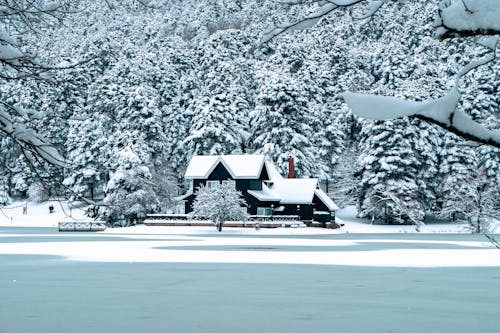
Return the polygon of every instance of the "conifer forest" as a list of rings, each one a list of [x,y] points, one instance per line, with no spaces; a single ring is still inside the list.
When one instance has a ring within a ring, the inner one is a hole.
[[[496,218],[500,215],[500,146],[472,140],[420,116],[380,120],[357,116],[344,99],[344,92],[389,96],[412,102],[440,99],[455,87],[461,92],[456,108],[488,130],[500,130],[500,68],[498,35],[439,37],[436,22],[441,0],[369,1],[352,6],[340,6],[305,29],[294,29],[268,37],[269,30],[319,12],[323,1],[223,0],[140,0],[21,1],[1,0],[0,11],[0,206],[17,199],[43,200],[51,195],[96,203],[88,214],[108,218],[118,215],[141,217],[148,213],[168,211],[188,188],[183,176],[191,155],[225,154],[264,154],[286,175],[289,156],[295,157],[296,177],[315,177],[339,206],[356,205],[359,217],[395,222],[425,223],[426,215],[449,221]],[[468,64],[489,58],[480,65],[468,69]],[[371,2],[381,4],[368,15]]]

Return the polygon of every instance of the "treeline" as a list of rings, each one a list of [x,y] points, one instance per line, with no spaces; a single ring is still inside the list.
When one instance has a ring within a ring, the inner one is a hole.
[[[499,214],[500,154],[498,149],[473,144],[417,119],[372,122],[353,117],[338,94],[345,91],[365,92],[402,97],[417,101],[442,96],[453,83],[454,75],[471,60],[480,57],[486,50],[464,39],[436,40],[432,25],[438,1],[390,2],[369,20],[359,21],[343,9],[325,18],[311,29],[280,36],[265,45],[259,45],[260,33],[273,21],[286,21],[306,14],[310,6],[285,6],[272,0],[228,1],[168,1],[151,4],[129,1],[81,1],[59,24],[43,25],[36,31],[23,36],[40,59],[58,69],[47,72],[44,79],[1,80],[0,99],[18,107],[35,110],[43,116],[23,119],[53,142],[68,160],[69,167],[64,170],[52,167],[21,150],[9,137],[1,137],[0,178],[0,205],[13,198],[29,197],[39,201],[50,195],[67,195],[74,199],[83,197],[104,202],[107,208],[93,211],[108,218],[136,218],[150,212],[170,209],[176,196],[184,189],[183,172],[192,154],[265,153],[285,172],[287,157],[295,156],[298,176],[319,177],[338,204],[357,204],[360,216],[391,221],[421,223],[428,212],[447,219],[485,219]],[[481,123],[498,128],[500,66],[497,60],[469,74],[464,80],[460,107]]]

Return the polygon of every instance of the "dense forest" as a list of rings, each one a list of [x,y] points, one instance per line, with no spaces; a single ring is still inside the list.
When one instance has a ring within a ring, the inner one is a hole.
[[[298,177],[318,177],[332,198],[340,205],[357,204],[359,216],[398,222],[423,223],[426,213],[452,220],[486,219],[500,216],[500,149],[468,141],[422,119],[410,118],[382,121],[371,121],[355,117],[340,96],[345,91],[379,94],[420,101],[443,96],[454,83],[456,74],[471,61],[480,58],[491,50],[478,43],[480,37],[438,39],[434,27],[438,0],[390,1],[365,20],[357,17],[356,9],[340,8],[310,28],[279,35],[264,44],[260,43],[264,31],[273,23],[294,20],[315,11],[317,4],[306,1],[302,4],[268,0],[194,0],[143,1],[83,0],[72,4],[56,18],[34,21],[30,29],[14,30],[8,20],[1,21],[3,29],[20,40],[25,51],[35,55],[48,68],[42,73],[13,78],[2,75],[0,79],[0,101],[18,110],[32,110],[18,115],[23,121],[54,144],[67,161],[65,168],[54,166],[19,146],[9,135],[0,136],[0,205],[18,197],[41,201],[51,195],[66,196],[74,200],[85,198],[104,204],[93,212],[109,219],[117,216],[134,217],[171,208],[174,198],[185,189],[183,174],[190,157],[195,154],[266,154],[284,173],[289,155],[294,157]],[[460,82],[461,96],[459,108],[490,129],[500,129],[500,63],[498,58],[468,73]]]

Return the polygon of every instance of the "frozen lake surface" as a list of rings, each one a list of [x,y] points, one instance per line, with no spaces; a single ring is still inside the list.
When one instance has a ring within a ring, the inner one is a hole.
[[[474,265],[466,253],[472,253],[481,262],[483,254],[489,258],[500,257],[500,251],[492,249],[484,237],[473,235],[388,234],[384,235],[260,235],[203,233],[199,235],[86,233],[76,234],[58,233],[50,228],[0,228],[0,333],[65,332],[295,332],[430,332],[497,333],[500,326],[500,265]],[[404,266],[391,267],[387,259],[379,260],[385,264],[381,267],[376,258],[409,253],[444,253],[450,256],[461,255],[468,264],[461,267],[436,266],[419,267],[410,261]],[[302,256],[350,256],[358,261],[353,253],[365,254],[374,260],[374,265],[302,264],[261,263],[261,257],[286,256],[298,256],[300,262]],[[161,259],[160,253],[174,253],[182,259],[184,251],[189,262],[149,262],[136,255],[137,261],[112,261],[116,254],[107,256],[105,252],[114,246],[126,256],[131,253],[125,249],[132,246],[144,256],[151,255]],[[72,251],[81,250],[83,245],[92,254],[101,251],[106,260],[100,262],[82,257],[72,258]],[[223,262],[226,254],[232,259],[240,258],[239,262]],[[201,255],[201,262],[192,261],[192,253]],[[212,263],[204,260],[210,255],[219,258]],[[150,243],[154,250],[146,251]]]

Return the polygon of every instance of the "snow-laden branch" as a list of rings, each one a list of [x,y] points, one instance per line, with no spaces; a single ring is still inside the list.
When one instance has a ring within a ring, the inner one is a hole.
[[[408,101],[393,97],[382,96],[345,92],[342,96],[355,115],[368,119],[377,120],[386,120],[414,116],[436,124],[464,138],[482,143],[500,147],[500,131],[496,130],[491,130],[474,121],[466,114],[462,111],[457,109],[458,102],[461,96],[456,87],[453,87],[450,92],[441,98],[420,102]]]
[[[329,0],[327,1],[318,1],[321,6],[319,10],[296,21],[282,24],[274,24],[264,31],[261,40],[259,44],[262,45],[279,35],[294,30],[305,30],[312,27],[322,18],[326,16],[336,9],[342,7],[350,7],[362,2],[366,2],[368,0]],[[365,18],[371,16],[379,9],[382,4],[382,1],[372,1],[368,9],[367,13],[362,16]]]
[[[28,151],[35,154],[51,164],[60,167],[66,167],[65,159],[61,156],[55,147],[46,140],[43,136],[31,129],[23,122],[12,116],[13,113],[19,111],[13,107],[3,103],[0,103],[0,132],[1,132],[10,137],[21,146],[24,151]]]
[[[500,130],[491,130],[474,121],[465,113],[457,108],[461,95],[458,88],[459,81],[465,75],[471,71],[495,59],[495,52],[498,42],[498,37],[488,37],[482,43],[483,46],[490,48],[492,52],[483,58],[470,63],[461,70],[457,75],[455,86],[443,97],[420,102],[408,101],[393,97],[381,96],[348,92],[341,94],[344,99],[354,114],[361,117],[374,120],[386,120],[410,116],[414,116],[436,124],[464,138],[478,142],[491,145],[496,147],[500,147]]]
[[[500,34],[500,0],[442,0],[439,6],[439,15],[437,21],[439,27],[438,34],[441,38],[449,38],[458,35],[464,36],[479,35],[491,35]]]

